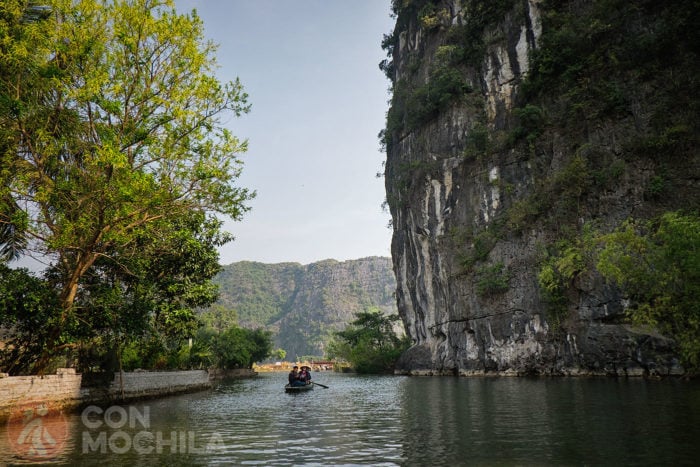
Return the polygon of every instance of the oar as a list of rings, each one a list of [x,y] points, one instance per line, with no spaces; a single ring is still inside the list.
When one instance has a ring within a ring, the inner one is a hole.
[[[328,389],[329,387],[325,385],[311,381],[312,384],[320,386],[324,388]]]

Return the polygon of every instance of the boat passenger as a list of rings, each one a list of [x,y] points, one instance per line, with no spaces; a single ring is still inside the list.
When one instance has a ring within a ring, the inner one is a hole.
[[[303,384],[310,384],[311,380],[311,378],[310,367],[306,366],[302,366],[299,375],[299,379],[305,383]]]
[[[288,376],[289,385],[292,386],[303,386],[307,383],[305,381],[301,381],[300,378],[299,367],[295,365],[290,372]]]

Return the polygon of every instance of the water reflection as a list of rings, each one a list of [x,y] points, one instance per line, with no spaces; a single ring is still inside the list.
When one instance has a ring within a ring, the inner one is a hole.
[[[424,465],[447,459],[472,465],[577,465],[582,464],[605,465],[654,465],[674,463],[694,464],[700,451],[694,440],[699,439],[698,385],[672,381],[658,383],[639,380],[582,379],[537,379],[503,378],[444,379],[427,378],[406,381],[401,390],[405,458]]]
[[[317,379],[330,387],[301,394],[285,394],[282,389],[286,374],[266,374],[254,379],[227,382],[210,391],[136,403],[122,410],[128,415],[133,408],[145,423],[129,423],[135,416],[117,417],[108,423],[96,413],[86,422],[78,413],[67,417],[70,435],[65,454],[54,460],[53,465],[230,465],[234,464],[275,465],[643,465],[694,464],[700,452],[700,383],[673,381],[651,382],[641,380],[581,379],[368,377],[334,374],[317,374]],[[9,432],[6,427],[0,428],[0,459],[6,463],[22,463],[7,441]]]

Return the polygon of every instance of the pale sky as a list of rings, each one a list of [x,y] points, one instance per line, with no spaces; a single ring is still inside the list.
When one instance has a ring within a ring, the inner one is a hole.
[[[245,164],[239,185],[257,191],[257,197],[250,202],[251,209],[240,222],[227,222],[225,226],[237,239],[220,249],[222,264],[245,260],[273,263],[292,261],[306,264],[328,258],[343,260],[372,256],[390,256],[389,214],[380,208],[385,196],[383,178],[376,178],[386,156],[380,151],[377,134],[385,126],[389,82],[377,66],[386,54],[381,48],[381,37],[394,29],[388,0],[176,0],[177,10],[183,13],[195,8],[205,24],[205,36],[218,44],[219,80],[230,82],[239,76],[252,104],[251,113],[226,121],[235,136],[249,140],[249,151],[242,156]]]

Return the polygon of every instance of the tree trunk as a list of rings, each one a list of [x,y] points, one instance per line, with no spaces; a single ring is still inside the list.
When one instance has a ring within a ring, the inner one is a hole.
[[[82,277],[93,264],[97,257],[96,253],[92,253],[86,256],[85,260],[78,262],[73,269],[68,280],[63,286],[60,296],[60,312],[58,321],[52,326],[48,333],[46,344],[40,357],[34,366],[34,372],[39,375],[44,374],[52,358],[56,357],[56,350],[62,346],[60,340],[66,324],[67,319],[72,311],[77,294],[80,280]]]

